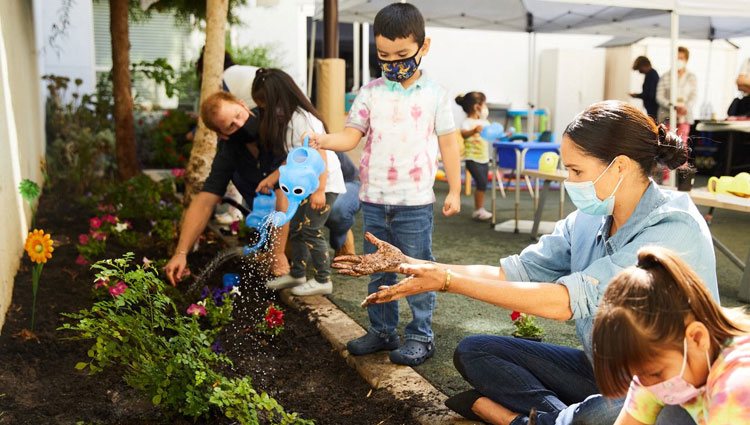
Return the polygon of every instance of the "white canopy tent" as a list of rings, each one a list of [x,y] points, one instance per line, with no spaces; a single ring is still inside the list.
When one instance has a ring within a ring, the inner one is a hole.
[[[420,10],[429,26],[505,31],[529,32],[529,69],[532,74],[529,79],[529,105],[532,110],[535,96],[534,77],[535,33],[570,33],[608,35],[623,37],[666,37],[671,39],[672,62],[671,87],[677,87],[676,63],[678,38],[711,39],[750,36],[750,0],[464,0],[460,1],[444,0],[410,0]],[[339,21],[372,23],[377,12],[394,0],[339,0]],[[529,136],[533,135],[533,113],[529,111]],[[671,90],[671,103],[676,104],[676,90]],[[315,17],[322,17],[322,3],[320,3]],[[669,122],[674,122],[676,118],[674,109]]]

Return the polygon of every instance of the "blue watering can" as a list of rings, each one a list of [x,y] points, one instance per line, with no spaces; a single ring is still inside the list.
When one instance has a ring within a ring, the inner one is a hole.
[[[502,124],[498,123],[491,123],[490,125],[483,127],[483,128],[480,134],[482,138],[490,142],[494,141],[499,140],[505,136],[504,128]]]
[[[299,206],[307,197],[318,189],[320,175],[325,169],[325,162],[317,150],[309,147],[309,137],[305,137],[303,146],[291,150],[287,156],[286,164],[279,168],[280,173],[279,186],[288,199],[288,207],[286,212],[275,211],[275,196],[257,194],[253,206],[253,213],[247,218],[246,223],[249,227],[253,227],[260,230],[260,240],[254,246],[248,245],[243,249],[243,253],[247,255],[257,250],[266,242],[269,224],[278,227],[283,226],[293,218]],[[260,202],[258,214],[250,220],[255,212],[256,202]]]
[[[253,203],[252,211],[247,217],[245,221],[246,226],[257,230],[261,229],[263,223],[268,215],[275,212],[276,197],[274,191],[272,191],[268,194],[260,193],[256,193]]]

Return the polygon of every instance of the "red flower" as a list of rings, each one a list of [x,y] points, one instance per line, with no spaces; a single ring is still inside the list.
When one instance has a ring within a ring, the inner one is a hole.
[[[117,218],[114,216],[110,214],[106,214],[100,219],[103,219],[101,220],[110,224],[116,224],[117,222]]]
[[[269,328],[275,328],[273,327],[283,326],[284,322],[284,312],[275,308],[272,304],[268,309],[265,317],[265,321]]]
[[[171,170],[171,174],[174,176],[172,177],[178,178],[183,177],[185,173],[185,169],[183,168],[174,168],[172,169]]]
[[[191,304],[187,309],[187,313],[191,315],[198,316],[205,316],[207,313],[205,307],[197,304]]]
[[[109,293],[114,297],[116,297],[122,295],[127,289],[128,288],[126,284],[122,281],[118,281],[116,285],[109,287]]]
[[[102,224],[102,220],[98,217],[92,217],[89,221],[90,226],[92,229],[96,229],[100,228]]]
[[[79,244],[83,245],[87,245],[89,241],[89,236],[85,234],[79,234],[78,238]]]
[[[514,321],[515,321],[521,318],[521,313],[517,311],[513,311],[510,315],[511,320]]]
[[[164,137],[165,143],[171,144],[173,141],[173,137],[170,135],[168,135]]]
[[[107,278],[100,278],[95,281],[95,283],[94,287],[97,289],[103,287],[108,287],[109,279]]]
[[[75,261],[76,263],[76,264],[84,266],[90,263],[88,261],[85,257],[81,256],[83,255],[78,255],[78,256]]]

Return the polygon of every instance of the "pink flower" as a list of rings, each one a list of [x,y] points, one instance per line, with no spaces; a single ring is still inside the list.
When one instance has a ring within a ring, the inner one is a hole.
[[[175,178],[179,178],[183,177],[185,173],[185,169],[183,168],[173,168],[172,170],[171,168],[171,173]]]
[[[115,207],[111,204],[103,204],[99,203],[97,207],[98,211],[103,212],[107,212],[111,213],[115,211]]]
[[[233,235],[235,235],[238,233],[239,233],[240,226],[240,222],[239,221],[235,221],[230,224],[230,230]]]
[[[84,257],[82,255],[78,255],[78,256],[75,261],[78,265],[84,266],[89,264],[88,260]]]
[[[96,229],[100,228],[102,224],[102,220],[98,217],[92,217],[89,221],[90,226],[92,229]]]
[[[517,311],[513,311],[510,315],[511,320],[514,321],[518,320],[521,317],[521,313]]]
[[[78,238],[79,244],[83,245],[87,245],[89,241],[89,236],[85,234],[79,234]]]
[[[128,286],[122,281],[118,281],[114,286],[109,287],[109,292],[111,296],[116,297],[122,295],[127,290]]]
[[[118,218],[110,214],[107,214],[102,217],[102,219],[103,221],[108,223],[111,224],[116,224],[118,220],[116,219]]]
[[[103,232],[92,230],[91,233],[91,237],[98,241],[102,241],[106,240],[107,236],[107,234]]]
[[[148,267],[152,262],[151,260],[144,256],[142,259],[142,260],[144,267]]]
[[[95,285],[94,286],[96,289],[104,287],[108,287],[109,279],[107,278],[100,278],[95,281]]]
[[[197,304],[192,304],[188,307],[187,312],[188,314],[196,316],[205,316],[207,313],[205,307]]]

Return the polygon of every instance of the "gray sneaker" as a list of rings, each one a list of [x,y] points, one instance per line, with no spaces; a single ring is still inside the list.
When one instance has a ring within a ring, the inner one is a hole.
[[[295,287],[304,284],[306,281],[304,277],[298,278],[292,277],[289,273],[284,275],[276,278],[267,282],[266,285],[267,288],[273,290],[278,290]]]
[[[291,289],[291,294],[297,296],[325,295],[328,295],[332,293],[332,282],[329,280],[323,283],[317,282],[314,278],[309,280],[303,284],[295,287]]]

